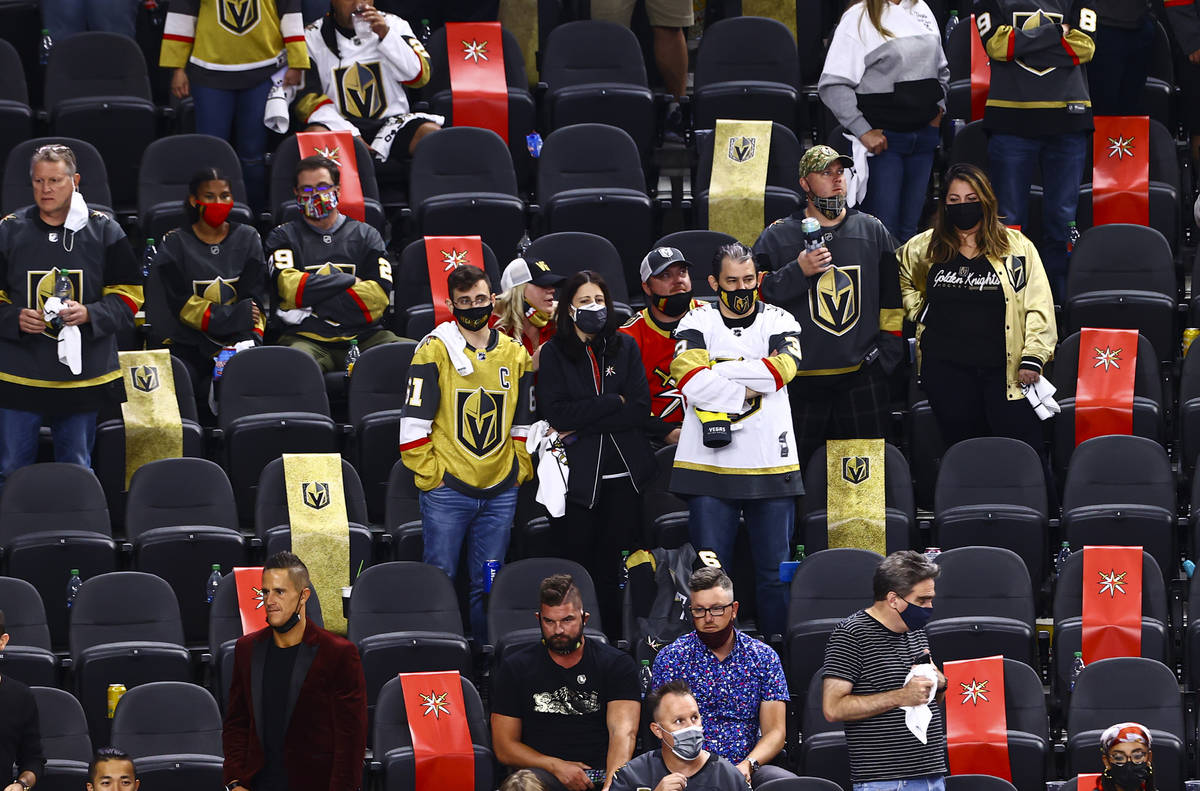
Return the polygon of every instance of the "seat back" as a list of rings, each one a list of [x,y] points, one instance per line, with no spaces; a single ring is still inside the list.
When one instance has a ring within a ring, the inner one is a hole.
[[[282,141],[276,150],[271,162],[269,190],[269,206],[275,222],[279,223],[285,221],[284,212],[286,206],[295,202],[293,188],[295,184],[295,168],[300,159],[298,143],[295,135],[290,135]],[[370,200],[379,201],[380,193],[371,150],[361,136],[354,136],[355,162],[363,197]]]
[[[580,270],[587,269],[597,272],[604,278],[615,301],[624,303],[629,293],[620,255],[611,241],[596,234],[568,231],[544,235],[535,239],[525,253],[528,260],[544,260],[553,272],[568,277]]]
[[[216,701],[208,690],[196,684],[174,681],[161,681],[139,685],[128,690],[118,703],[112,724],[112,741],[136,760],[146,756],[178,754],[223,756],[222,737],[222,719]]]
[[[795,40],[786,26],[775,20],[762,17],[743,16],[724,19],[706,29],[695,62],[694,86],[697,90],[717,82],[740,81],[775,82],[797,87],[799,78],[799,58]]]
[[[800,144],[792,130],[775,121],[771,128],[771,143],[768,155],[766,186],[798,192],[799,188],[797,178],[799,163],[802,153]],[[697,193],[708,190],[711,179],[714,144],[714,133],[706,130],[702,131],[696,132],[697,156],[693,190]],[[708,262],[693,262],[705,267]]]
[[[717,231],[693,229],[673,232],[664,236],[655,242],[654,247],[668,246],[680,250],[691,265],[691,279],[694,295],[698,297],[715,297],[716,293],[709,283],[708,278],[711,262],[718,248],[737,241],[732,235]]]
[[[48,109],[65,100],[98,97],[130,96],[148,100],[152,99],[145,58],[136,42],[120,34],[104,32],[84,32],[55,42],[46,69],[44,105]]]
[[[348,413],[351,424],[358,426],[365,416],[377,412],[400,409],[404,406],[407,387],[407,371],[416,347],[414,341],[379,345],[366,350],[355,364],[348,390]]]
[[[791,584],[788,612],[788,629],[803,622],[820,619],[842,619],[873,603],[872,582],[875,570],[882,558],[876,553],[861,549],[833,548],[810,554],[797,568]]]
[[[486,192],[517,196],[517,184],[511,155],[503,140],[493,130],[471,127],[453,127],[422,139],[413,156],[409,192],[411,205],[418,208],[425,200],[438,195]]]
[[[537,181],[537,197],[543,203],[553,199],[555,195],[571,189],[630,189],[645,193],[646,182],[636,144],[627,132],[614,126],[596,123],[580,123],[557,129],[547,136],[541,153]]]
[[[1149,399],[1161,407],[1164,403],[1162,382],[1157,351],[1145,337],[1139,334],[1136,355],[1137,361],[1134,382],[1134,396]],[[1057,388],[1056,398],[1060,400],[1076,395],[1081,332],[1077,332],[1061,340],[1053,361],[1052,378]]]
[[[404,699],[402,681],[397,677],[387,682],[380,691],[376,706],[372,747],[374,755],[380,758],[396,748],[411,747],[412,741]],[[490,749],[490,736],[484,710],[478,692],[469,680],[462,678],[462,690],[472,744]]]
[[[157,460],[142,466],[134,474],[130,482],[126,511],[126,531],[129,539],[134,540],[145,531],[159,527],[182,526],[213,526],[239,530],[239,525],[233,499],[233,490],[223,469],[215,463],[206,459],[185,457]]]
[[[557,89],[579,85],[601,83],[629,84],[647,87],[647,75],[638,40],[629,28],[614,22],[598,20],[580,20],[556,26],[550,33],[542,53],[542,64],[539,76],[552,92]]]
[[[24,70],[20,55],[12,44],[6,40],[0,43],[0,100],[14,101],[29,105],[29,97]]]
[[[368,567],[355,581],[351,598],[348,639],[356,643],[370,635],[409,631],[444,632],[462,636],[462,619],[454,586],[444,572],[434,566],[410,561],[395,561]]]
[[[26,466],[11,473],[0,499],[0,545],[8,546],[17,537],[65,530],[90,532],[110,537],[112,533],[107,505],[102,487],[91,469],[72,464],[49,462]]]
[[[1029,733],[1041,738],[1049,744],[1049,724],[1044,690],[1038,671],[1026,663],[1015,659],[1005,658],[1003,662],[1004,676],[1005,710],[1008,730]]]
[[[1119,657],[1099,660],[1088,664],[1076,679],[1070,702],[1067,720],[1068,736],[1085,731],[1096,730],[1101,731],[1118,722],[1135,721],[1150,729],[1173,734],[1181,740],[1185,738],[1183,710],[1178,684],[1172,671],[1161,662],[1140,657]]]
[[[1165,448],[1154,440],[1136,436],[1109,435],[1092,438],[1080,444],[1072,455],[1063,494],[1063,514],[1079,506],[1111,504],[1141,504],[1161,507],[1173,516],[1176,511],[1176,490],[1174,477]]]
[[[1016,787],[1011,783],[1003,779],[989,775],[972,775],[965,775],[949,776],[945,778],[945,785],[946,791],[1017,791]]]
[[[910,519],[915,519],[915,504],[911,482],[911,476],[907,462],[899,448],[888,443],[885,447],[885,507],[900,511]],[[805,499],[805,512],[826,510],[827,504],[825,495],[828,487],[826,453],[826,446],[822,445],[815,451],[806,466],[804,479],[805,489],[808,494]]]
[[[1041,462],[1036,450],[1020,440],[1002,437],[979,437],[965,440],[955,444],[945,453],[939,470],[935,492],[935,510],[939,513],[953,507],[985,505],[1016,505],[1028,507],[1048,516],[1046,484]]]
[[[1056,625],[1069,618],[1082,616],[1083,557],[1084,549],[1071,553],[1060,569],[1053,600],[1053,615]],[[1164,625],[1168,623],[1167,599],[1163,575],[1158,564],[1150,553],[1143,551],[1142,582],[1142,618],[1156,619]]]
[[[261,538],[273,527],[290,524],[284,465],[284,459],[280,457],[268,463],[263,469],[258,482],[258,492],[255,504],[255,533]],[[350,523],[366,526],[369,522],[362,484],[357,472],[349,461],[343,458],[341,462],[342,481],[347,518]]]
[[[935,558],[941,570],[936,582],[937,596],[933,619],[976,616],[1001,617],[1017,620],[1033,628],[1035,615],[1032,584],[1024,562],[1017,554],[1008,549],[976,546],[955,548],[943,552]]]
[[[42,750],[47,759],[79,761],[84,763],[91,762],[93,752],[85,713],[77,698],[69,692],[61,689],[46,687],[31,687],[37,707]]]
[[[430,286],[428,265],[424,238],[419,238],[405,246],[401,254],[399,268],[396,274],[395,295],[397,313],[401,315],[408,314],[411,307],[418,306],[431,311],[432,295]],[[499,290],[501,271],[495,254],[487,242],[480,242],[484,260],[482,264],[493,292]],[[432,314],[429,319],[429,329],[433,327]]]
[[[227,362],[223,373],[219,424],[226,431],[234,420],[249,415],[280,412],[306,412],[329,416],[329,404],[320,367],[312,357],[298,349],[280,346],[265,346],[248,349],[237,354]]]
[[[431,74],[429,82],[421,89],[422,96],[429,98],[451,88],[445,27],[442,27],[432,33],[425,45],[430,58]],[[529,83],[521,47],[514,35],[507,29],[502,29],[503,43],[502,47],[506,81],[508,88],[528,91]]]
[[[112,210],[113,200],[109,184],[107,167],[99,151],[92,143],[75,138],[50,136],[28,140],[12,148],[6,156],[3,186],[0,196],[0,209],[5,215],[34,203],[31,182],[31,160],[35,150],[44,145],[67,145],[76,156],[77,173],[81,175],[79,189],[91,208]]]
[[[138,209],[140,216],[145,217],[151,209],[161,204],[175,202],[181,204],[186,200],[188,184],[195,173],[206,168],[215,168],[229,178],[231,190],[235,201],[244,205],[247,201],[246,190],[237,154],[228,142],[220,138],[199,134],[183,134],[163,137],[154,141],[144,152],[139,172]]]
[[[168,583],[155,575],[132,571],[119,571],[98,575],[83,582],[72,607],[69,639],[71,655],[77,660],[82,652],[89,647],[109,643],[140,641],[182,645],[184,640],[179,608],[174,592]]]
[[[1068,273],[1067,300],[1087,292],[1113,290],[1131,290],[1156,292],[1172,297],[1176,296],[1176,288],[1173,256],[1167,239],[1154,228],[1124,223],[1115,223],[1093,227],[1084,232],[1071,254],[1071,263]]]
[[[51,650],[50,635],[42,599],[36,588],[28,581],[10,577],[0,577],[0,612],[3,612],[5,623],[4,629],[10,637],[9,645],[16,647],[31,647]]]
[[[508,633],[516,630],[536,628],[539,608],[539,587],[543,579],[555,574],[571,574],[582,598],[585,612],[590,613],[588,629],[603,632],[597,595],[592,578],[583,566],[573,561],[557,558],[526,558],[503,565],[493,581],[487,615],[489,641],[495,643]]]

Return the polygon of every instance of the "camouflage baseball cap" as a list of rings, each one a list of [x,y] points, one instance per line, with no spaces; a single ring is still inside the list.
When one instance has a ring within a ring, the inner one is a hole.
[[[799,166],[799,177],[803,178],[814,172],[824,171],[833,161],[840,161],[844,167],[849,168],[853,166],[853,160],[848,156],[843,155],[827,145],[817,145],[810,148],[804,153]]]

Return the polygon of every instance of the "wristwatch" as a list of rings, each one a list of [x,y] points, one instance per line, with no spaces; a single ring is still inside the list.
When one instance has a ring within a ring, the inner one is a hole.
[[[755,773],[759,768],[760,770],[761,765],[756,759],[750,758],[748,762],[751,774]]]
[[[21,779],[18,776],[16,782],[20,784],[25,791],[29,791],[32,787],[31,785],[27,784]]]

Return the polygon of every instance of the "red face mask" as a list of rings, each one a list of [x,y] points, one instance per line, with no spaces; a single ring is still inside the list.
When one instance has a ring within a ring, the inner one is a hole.
[[[225,222],[233,207],[233,202],[224,203],[220,202],[216,203],[210,203],[200,202],[195,205],[199,206],[201,219],[209,226],[213,228],[218,228]]]

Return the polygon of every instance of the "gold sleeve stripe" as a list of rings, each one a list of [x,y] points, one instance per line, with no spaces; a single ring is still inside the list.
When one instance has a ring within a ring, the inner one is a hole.
[[[191,296],[182,307],[179,312],[179,318],[187,326],[202,331],[206,329],[211,309],[211,302],[198,296]]]
[[[887,332],[898,332],[902,330],[904,313],[904,310],[900,308],[885,309],[880,309],[879,320],[880,330]]]
[[[317,109],[327,104],[332,104],[332,100],[325,94],[307,94],[298,99],[295,104],[294,111],[295,116],[302,122],[306,122]]]
[[[709,367],[711,363],[706,349],[689,349],[676,356],[671,362],[671,376],[678,384],[678,388],[682,389],[690,378],[701,370]]]
[[[412,79],[403,82],[404,85],[411,88],[419,88],[424,86],[429,82],[431,74],[430,58],[427,52],[421,43],[416,37],[404,36],[403,39],[412,49],[419,59],[421,66],[420,73]]]
[[[136,314],[144,302],[143,287],[139,285],[127,284],[117,284],[104,287],[102,290],[102,296],[113,294],[118,295],[126,304],[132,313]]]
[[[378,283],[371,281],[364,281],[354,285],[349,291],[364,313],[368,321],[375,321],[381,318],[389,303],[389,298]]]
[[[290,303],[293,307],[296,306],[296,293],[303,278],[303,274],[292,268],[278,270],[277,285],[279,295],[285,302]]]
[[[0,303],[11,304],[11,299],[8,295],[6,291],[0,289]]]
[[[1011,26],[1003,25],[997,27],[994,33],[988,40],[985,47],[988,56],[995,60],[1008,61],[1012,60],[1015,41],[1015,32]]]

